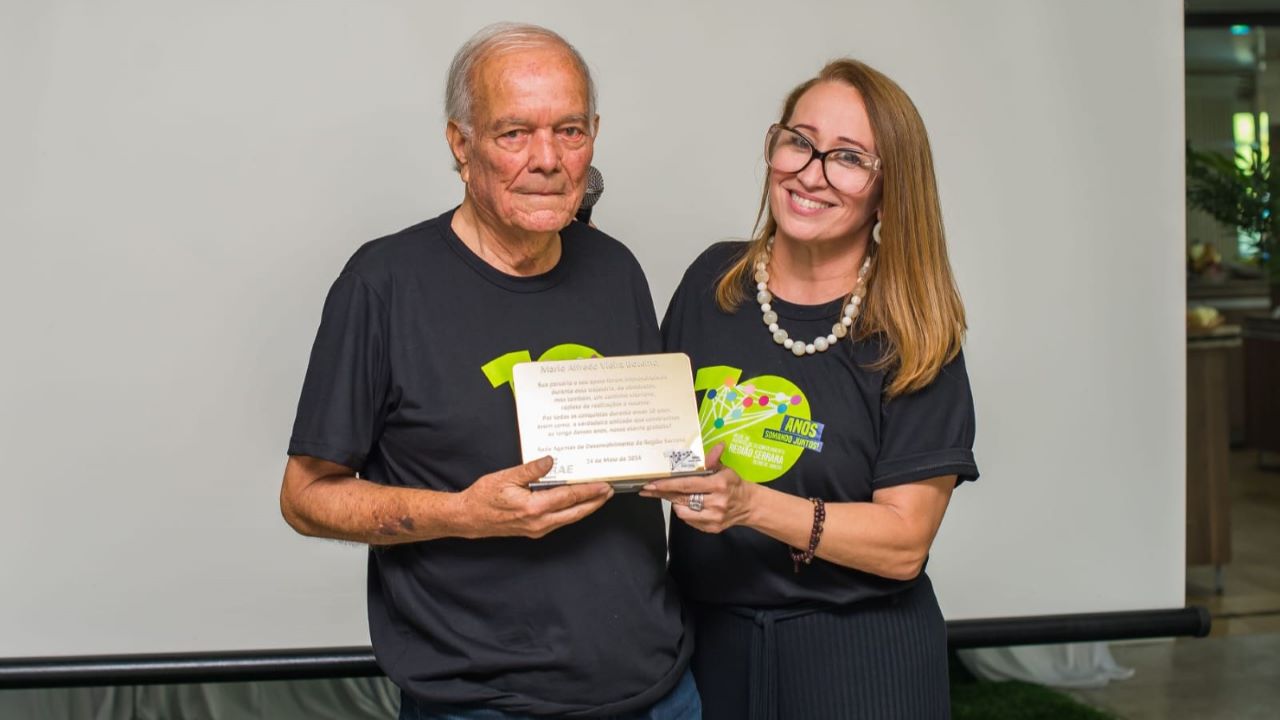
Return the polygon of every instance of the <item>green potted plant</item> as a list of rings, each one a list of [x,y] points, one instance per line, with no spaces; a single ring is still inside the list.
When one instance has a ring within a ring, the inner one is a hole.
[[[1188,204],[1193,208],[1202,210],[1219,222],[1242,233],[1249,241],[1253,261],[1259,265],[1268,282],[1273,309],[1280,306],[1280,187],[1280,176],[1273,175],[1269,156],[1257,150],[1232,157],[1222,154],[1196,150],[1188,143],[1186,153],[1186,183]]]

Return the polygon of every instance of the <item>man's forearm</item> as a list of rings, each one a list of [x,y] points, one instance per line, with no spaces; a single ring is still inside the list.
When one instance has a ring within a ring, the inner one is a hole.
[[[528,486],[548,473],[553,465],[550,456],[483,475],[459,493],[379,485],[356,477],[353,469],[317,458],[293,455],[287,463],[280,501],[282,512],[287,522],[302,534],[377,545],[387,545],[453,537],[470,539],[501,536],[539,538],[567,524],[575,523],[601,507],[614,493],[607,483],[572,484],[534,493]]]
[[[427,490],[385,486],[347,474],[320,474],[298,458],[291,458],[281,496],[281,508],[286,521],[301,534],[376,545],[387,545],[466,535],[456,508],[457,494]]]

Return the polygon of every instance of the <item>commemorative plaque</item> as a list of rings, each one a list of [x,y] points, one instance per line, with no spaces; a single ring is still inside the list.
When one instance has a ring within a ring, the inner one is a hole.
[[[674,353],[521,363],[513,367],[513,384],[522,453],[525,463],[549,454],[555,465],[544,478],[530,486],[536,489],[583,482],[611,482],[618,491],[636,490],[650,479],[707,473],[689,358],[685,354]]]

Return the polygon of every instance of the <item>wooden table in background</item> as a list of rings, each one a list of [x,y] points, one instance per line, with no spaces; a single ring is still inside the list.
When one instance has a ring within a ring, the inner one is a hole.
[[[1243,334],[1244,343],[1244,368],[1246,395],[1246,444],[1260,453],[1280,453],[1280,319],[1245,318]]]
[[[1228,368],[1232,353],[1238,353],[1241,346],[1239,326],[1225,326],[1208,333],[1188,335],[1187,354],[1187,421],[1186,548],[1188,565],[1214,565],[1216,590],[1222,590],[1222,567],[1231,560],[1229,469],[1230,431],[1228,389]]]

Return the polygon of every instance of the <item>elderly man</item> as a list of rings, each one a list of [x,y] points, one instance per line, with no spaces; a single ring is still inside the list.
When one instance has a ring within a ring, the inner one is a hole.
[[[550,470],[550,457],[521,465],[509,374],[518,361],[653,352],[661,347],[650,295],[637,261],[620,243],[572,218],[583,196],[598,123],[592,79],[579,53],[553,32],[533,26],[501,25],[484,29],[459,50],[450,68],[446,101],[448,142],[466,191],[457,209],[359,248],[335,282],[326,301],[298,408],[281,495],[283,516],[300,533],[370,544],[368,587],[370,633],[378,663],[403,692],[402,718],[499,718],[537,716],[655,718],[697,717],[700,708],[687,668],[691,647],[676,595],[667,578],[660,503],[593,484],[531,492],[527,486]]]

